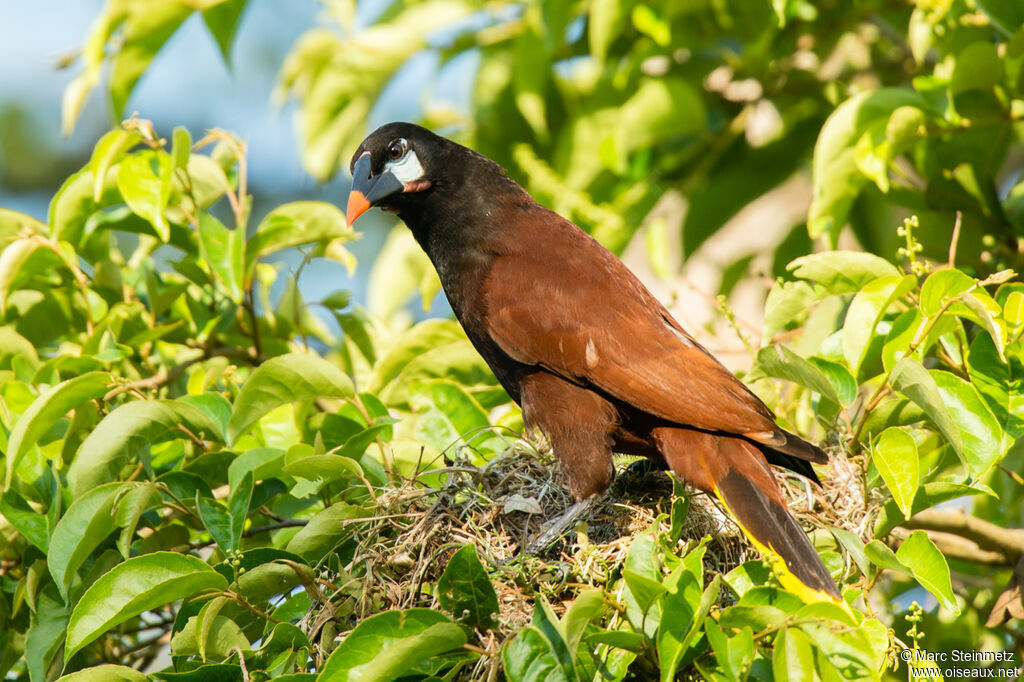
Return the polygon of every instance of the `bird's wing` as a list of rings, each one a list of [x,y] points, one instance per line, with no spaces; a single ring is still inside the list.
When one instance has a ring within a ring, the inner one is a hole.
[[[786,444],[786,434],[774,423],[771,411],[740,381],[698,344],[675,320],[622,262],[580,229],[545,210],[518,224],[519,246],[495,258],[484,288],[488,333],[507,355],[524,364],[537,365],[582,385],[590,385],[645,412],[678,424],[744,435],[769,445]]]

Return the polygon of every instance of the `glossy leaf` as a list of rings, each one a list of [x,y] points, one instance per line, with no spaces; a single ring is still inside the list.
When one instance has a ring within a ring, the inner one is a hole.
[[[864,286],[879,278],[899,276],[900,272],[895,266],[883,259],[870,253],[847,251],[831,251],[801,257],[790,263],[787,267],[797,277],[815,282],[834,294],[853,293],[860,291]]]
[[[48,564],[49,570],[62,596],[67,596],[69,587],[78,569],[97,546],[117,528],[116,509],[122,497],[131,490],[147,484],[111,482],[91,489],[73,502],[53,530],[49,545]]]
[[[255,233],[245,246],[246,267],[249,268],[253,262],[269,254],[283,249],[300,245],[337,239],[348,240],[353,237],[353,233],[347,229],[345,217],[342,211],[334,205],[316,201],[301,201],[282,205],[270,212],[260,223]]]
[[[767,375],[792,381],[820,394],[837,404],[841,404],[841,399],[829,378],[817,367],[781,344],[777,344],[760,349],[757,358],[757,366]]]
[[[355,391],[351,380],[333,364],[315,355],[289,354],[272,358],[256,369],[246,382],[235,401],[227,432],[229,442],[233,442],[257,420],[273,409],[284,404],[324,397],[348,398],[353,396]]]
[[[215,275],[227,288],[232,300],[237,304],[242,302],[244,281],[244,253],[245,243],[244,236],[239,229],[229,229],[209,213],[204,211],[199,213],[199,227],[198,232],[204,255]]]
[[[102,397],[109,389],[111,375],[106,372],[90,372],[58,384],[52,387],[36,399],[15,423],[8,443],[4,487],[9,488],[19,460],[60,418],[86,401]]]
[[[455,552],[437,583],[438,597],[441,606],[458,620],[472,627],[490,627],[495,623],[494,618],[498,611],[498,600],[487,573],[478,558],[474,546],[467,544]]]
[[[1018,350],[1007,354],[1006,363],[1001,360],[993,341],[988,335],[979,334],[971,344],[966,360],[967,369],[971,379],[971,383],[983,399],[994,415],[998,424],[1009,439],[1015,440],[1024,435],[1024,355]]]
[[[340,540],[351,532],[345,521],[363,517],[368,515],[365,509],[342,502],[338,502],[316,515],[289,540],[286,549],[313,563],[317,562],[333,549]]]
[[[987,471],[999,458],[1004,453],[1004,441],[1002,431],[994,416],[971,384],[950,373],[932,369],[929,373],[935,382],[952,419],[959,431],[964,450],[963,457],[973,476],[978,477]],[[1006,442],[1005,448],[1011,443]]]
[[[911,508],[911,515],[950,500],[981,494],[985,491],[962,484],[945,482],[928,482],[919,487],[914,497]],[[874,536],[880,538],[885,536],[900,523],[907,518],[898,508],[894,500],[889,500],[883,506],[876,521]]]
[[[924,412],[939,429],[959,456],[964,459],[963,445],[960,434],[934,380],[925,368],[919,363],[910,358],[905,357],[898,362],[889,377],[890,385],[921,408]]]
[[[187,598],[204,591],[226,589],[227,581],[204,562],[194,557],[168,552],[158,552],[130,559],[116,566],[90,585],[73,609],[69,622],[64,661],[69,660],[80,650],[108,630],[144,612],[174,601]]]
[[[855,375],[860,367],[872,336],[876,333],[876,326],[883,315],[892,304],[912,289],[918,283],[913,275],[879,277],[867,284],[856,294],[847,312],[843,327],[842,338],[843,353],[849,367]]]
[[[118,188],[132,212],[147,220],[153,227],[161,240],[166,242],[170,240],[170,227],[164,215],[170,195],[171,185],[171,159],[167,153],[143,153],[127,157],[120,163],[117,175]]]
[[[895,555],[903,565],[907,567],[918,582],[936,597],[943,606],[959,616],[960,610],[953,593],[948,565],[944,556],[922,530],[915,530],[902,542]]]
[[[107,172],[124,154],[141,141],[141,135],[134,131],[119,129],[108,132],[96,143],[89,165],[89,169],[93,177],[93,201],[99,203],[102,198]]]
[[[890,87],[858,93],[844,102],[832,112],[822,129],[814,151],[813,164],[813,198],[808,217],[808,230],[813,238],[828,232],[836,234],[846,221],[855,200],[868,179],[857,159],[857,143],[866,136],[873,143],[886,140],[886,130],[892,113],[902,107],[924,108],[924,102],[917,93],[909,89]]]
[[[392,680],[434,657],[459,648],[466,643],[466,633],[443,614],[427,609],[384,612],[362,620],[329,657],[317,679],[335,682],[364,682]]]
[[[202,410],[181,401],[169,400],[141,400],[124,404],[109,413],[86,438],[78,455],[72,463],[68,475],[69,483],[76,498],[97,485],[115,479],[123,466],[150,444],[183,426],[199,438],[217,441],[224,440],[219,428]]]
[[[126,666],[111,664],[103,664],[74,672],[60,677],[58,682],[147,682],[147,676],[137,670]]]
[[[888,428],[881,434],[872,452],[872,460],[889,489],[897,505],[908,519],[911,514],[912,503],[919,484],[919,466],[917,446],[912,436],[902,429],[896,428]]]
[[[814,663],[813,645],[804,633],[797,628],[784,628],[776,638],[772,658],[772,667],[774,678],[777,682],[784,682],[813,679],[815,670]]]

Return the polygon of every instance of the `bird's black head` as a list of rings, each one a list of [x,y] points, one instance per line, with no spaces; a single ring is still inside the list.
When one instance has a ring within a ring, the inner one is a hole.
[[[416,195],[426,192],[444,175],[448,149],[453,143],[419,126],[408,123],[397,122],[384,125],[372,133],[360,144],[351,162],[353,182],[347,205],[347,219],[349,226],[370,207],[378,206],[396,213]]]

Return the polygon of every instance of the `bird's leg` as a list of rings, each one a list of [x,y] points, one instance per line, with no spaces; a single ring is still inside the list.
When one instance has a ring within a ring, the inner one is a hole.
[[[527,546],[524,551],[528,554],[535,555],[543,554],[547,549],[564,535],[569,528],[575,526],[576,521],[590,510],[601,496],[596,494],[570,506],[564,513],[548,522],[547,527],[538,534]]]
[[[544,551],[566,531],[610,486],[614,478],[611,434],[617,424],[617,414],[613,406],[604,398],[586,389],[544,371],[539,371],[521,380],[521,391],[524,420],[529,424],[539,427],[549,439],[574,498],[579,501],[554,520],[551,525],[529,544],[525,551],[535,554]]]

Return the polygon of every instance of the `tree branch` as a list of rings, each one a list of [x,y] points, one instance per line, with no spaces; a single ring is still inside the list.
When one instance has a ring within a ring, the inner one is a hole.
[[[961,511],[929,509],[921,512],[901,524],[905,528],[929,531],[930,535],[934,540],[943,536],[953,536],[974,544],[978,548],[966,556],[954,556],[977,563],[992,564],[993,555],[999,555],[1002,559],[997,565],[1014,566],[1024,555],[1024,529],[1007,529],[967,514]],[[966,547],[961,544],[960,549]]]
[[[947,559],[953,559],[981,565],[996,567],[1007,566],[1006,556],[1000,552],[984,550],[978,547],[975,543],[960,536],[941,531],[927,530],[928,536]],[[893,536],[901,541],[906,539],[911,532],[903,528],[898,528],[893,531]]]

